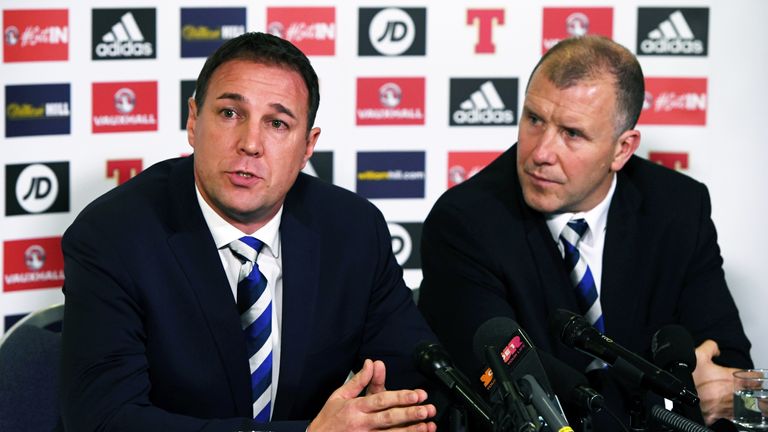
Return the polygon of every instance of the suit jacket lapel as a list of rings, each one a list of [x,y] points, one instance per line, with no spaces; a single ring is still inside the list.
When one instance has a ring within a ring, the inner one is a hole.
[[[289,196],[286,201],[280,229],[282,255],[283,277],[280,375],[273,414],[273,418],[289,418],[296,398],[291,395],[302,394],[302,378],[306,366],[305,358],[311,333],[307,328],[313,321],[314,309],[317,305],[319,290],[320,241],[317,233],[311,229],[304,219],[310,216],[306,213],[299,211],[295,202]]]
[[[236,307],[215,245],[201,212],[195,193],[192,166],[192,156],[177,166],[171,174],[169,194],[171,198],[173,211],[172,220],[176,225],[174,234],[169,237],[168,243],[188,281],[191,290],[207,323],[227,377],[237,411],[241,415],[250,417],[251,413],[248,361],[247,355]]]
[[[603,255],[603,271],[600,296],[607,334],[618,340],[624,340],[632,334],[632,326],[638,313],[639,295],[642,287],[636,286],[644,279],[637,276],[637,254],[641,252],[637,216],[642,197],[640,193],[625,174],[619,171],[617,187],[609,209],[606,236]]]
[[[534,302],[543,306],[539,313],[543,317],[547,317],[549,313],[559,308],[563,308],[574,311],[578,311],[574,290],[570,289],[571,283],[556,245],[546,224],[544,216],[539,212],[532,209],[525,203],[516,171],[516,151],[513,163],[506,171],[511,175],[507,183],[514,185],[512,194],[515,198],[517,210],[511,210],[511,213],[521,215],[528,245],[530,249],[532,258],[530,264],[521,268],[536,268],[537,275],[531,274],[526,276],[533,278],[529,286],[529,292],[533,295],[542,295],[545,302]]]

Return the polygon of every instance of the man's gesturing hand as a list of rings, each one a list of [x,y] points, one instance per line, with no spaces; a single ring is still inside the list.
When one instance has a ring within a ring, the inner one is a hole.
[[[361,370],[331,395],[317,416],[309,425],[308,432],[340,431],[360,431],[383,430],[423,432],[434,432],[437,426],[428,420],[436,414],[434,405],[419,405],[427,399],[426,391],[420,389],[412,390],[387,391],[384,386],[386,373],[384,363],[380,361],[373,361],[366,359]],[[366,395],[362,397],[357,396],[366,388]]]

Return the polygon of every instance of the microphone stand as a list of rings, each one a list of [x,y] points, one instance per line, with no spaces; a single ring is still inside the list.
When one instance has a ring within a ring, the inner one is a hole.
[[[519,391],[516,384],[510,379],[498,353],[498,349],[492,346],[488,345],[484,349],[484,355],[493,373],[498,389],[499,400],[495,402],[492,394],[491,401],[493,404],[492,410],[495,417],[495,430],[502,432],[510,431],[523,432],[536,432],[539,428],[538,422],[531,418],[526,406],[522,402]]]
[[[648,416],[643,399],[643,393],[639,392],[633,392],[631,398],[629,410],[630,418],[629,430],[635,432],[645,432],[647,428],[647,420]]]

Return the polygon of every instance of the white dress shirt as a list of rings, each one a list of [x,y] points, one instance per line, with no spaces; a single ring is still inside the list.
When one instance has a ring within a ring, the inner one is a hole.
[[[577,245],[580,254],[586,261],[592,274],[598,294],[601,289],[601,283],[604,245],[607,226],[607,220],[608,212],[617,181],[616,173],[614,173],[610,188],[605,198],[592,209],[586,212],[572,213],[559,213],[546,215],[546,222],[553,239],[557,245],[561,255],[564,257],[564,249],[559,236],[569,221],[582,218],[586,220],[588,228]]]
[[[272,366],[271,409],[273,413],[279,375],[282,298],[282,275],[281,244],[279,229],[283,210],[282,206],[274,217],[265,225],[254,233],[244,233],[227,222],[205,201],[196,185],[197,198],[205,220],[219,253],[230,287],[234,302],[237,303],[237,288],[240,269],[243,264],[232,252],[227,244],[246,235],[254,237],[261,241],[264,245],[257,257],[257,265],[267,281],[267,289],[271,290],[272,300],[272,327],[271,331],[272,349]]]

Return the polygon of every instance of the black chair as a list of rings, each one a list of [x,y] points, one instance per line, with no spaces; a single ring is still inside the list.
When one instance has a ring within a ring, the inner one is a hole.
[[[0,431],[47,431],[62,430],[58,397],[61,344],[61,329],[63,318],[64,304],[59,304],[31,313],[12,326],[0,341]]]

